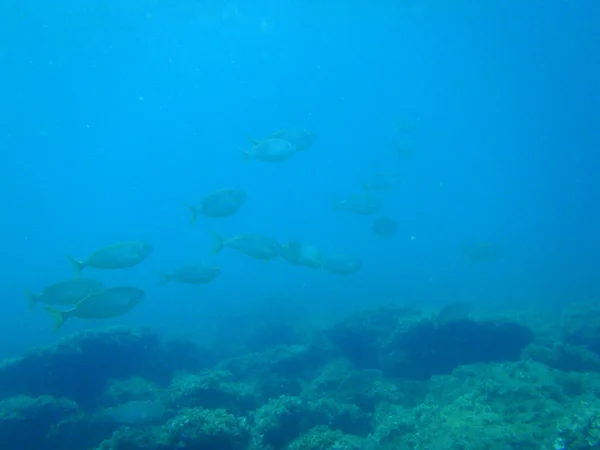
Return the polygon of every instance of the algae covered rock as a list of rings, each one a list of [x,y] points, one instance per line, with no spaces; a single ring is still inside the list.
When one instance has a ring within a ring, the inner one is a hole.
[[[283,346],[275,347],[259,353],[252,353],[232,358],[219,364],[219,367],[228,370],[239,380],[251,380],[259,378],[268,373],[272,373],[287,377],[302,377],[311,376],[324,364],[331,360],[336,354],[336,350],[326,343],[316,342],[303,345]]]
[[[558,424],[587,410],[589,405],[597,410],[600,405],[599,388],[600,379],[597,375],[567,374],[532,362],[513,362],[459,367],[450,375],[435,376],[430,382],[429,393],[424,402],[414,408],[407,408],[397,405],[380,405],[374,417],[375,429],[373,434],[379,442],[400,450],[416,448],[455,449],[481,449],[500,450],[515,448],[528,450],[551,449],[555,440],[562,436],[556,432]],[[581,436],[573,430],[572,435]]]
[[[21,394],[32,396],[49,395],[71,398],[83,407],[93,409],[99,402],[110,379],[125,379],[137,375],[156,385],[164,385],[168,384],[174,372],[188,366],[196,367],[205,363],[204,352],[200,351],[195,356],[201,363],[191,361],[192,357],[188,352],[194,352],[195,346],[190,347],[163,341],[157,333],[147,328],[112,327],[103,330],[82,332],[66,338],[53,345],[33,350],[21,357],[5,361],[0,366],[0,399]],[[174,361],[177,349],[186,355],[182,361]]]
[[[412,379],[423,380],[437,374],[449,374],[457,367],[467,364],[506,361],[515,361],[521,359],[521,353],[534,339],[533,333],[524,325],[508,322],[480,321],[465,319],[441,324],[437,324],[433,321],[424,320],[398,330],[382,348],[380,352],[380,363],[383,370],[390,375]]]
[[[580,345],[570,345],[563,342],[557,342],[550,346],[534,345],[527,348],[523,356],[532,360],[543,363],[548,366],[557,369],[565,371],[594,372],[600,372],[600,355],[588,349],[588,347]]]
[[[141,401],[145,400],[150,401],[159,398],[162,394],[162,390],[160,386],[148,380],[138,376],[134,376],[123,379],[112,379],[108,380],[104,395],[103,403],[113,406],[131,401]]]
[[[0,402],[0,443],[10,443],[17,448],[45,448],[47,435],[54,424],[70,416],[78,415],[79,409],[78,404],[66,398],[55,398],[51,396],[42,396],[34,398],[23,395],[6,399]]]
[[[124,428],[115,433],[111,439],[104,441],[97,450],[171,450],[175,448],[192,448],[228,450],[244,450],[250,442],[250,432],[244,418],[239,419],[222,409],[212,410],[201,408],[186,408],[179,411],[178,415],[168,421],[164,425],[144,428]]]
[[[557,436],[554,442],[554,450],[584,450],[600,448],[600,412],[597,405],[588,405],[586,404],[575,414],[569,416],[560,421],[557,427]]]
[[[318,426],[313,428],[293,441],[287,446],[287,450],[364,450],[371,449],[376,450],[374,444],[368,445],[365,439],[356,436],[346,435],[338,430],[332,430],[325,426]]]
[[[480,362],[511,361],[520,359],[521,351],[534,340],[533,332],[527,327],[519,323],[507,321],[480,321],[469,318],[447,321],[434,320],[419,310],[396,307],[388,307],[358,313],[332,327],[329,331],[329,335],[345,357],[358,369],[379,369],[390,376],[416,380],[425,380],[436,374],[451,373],[453,369],[461,365]]]
[[[367,435],[371,430],[370,416],[362,411],[355,405],[341,403],[329,398],[306,398],[286,396],[281,396],[280,398],[272,399],[256,411],[252,421],[253,425],[252,430],[254,438],[260,443],[259,447],[264,446],[276,449],[281,448],[312,428],[320,426],[326,426],[333,430],[337,430],[345,434],[360,435]]]
[[[111,378],[127,377],[138,374],[163,381],[163,371],[157,370],[155,361],[160,351],[160,341],[157,334],[147,329],[112,328],[104,331],[89,331],[66,338],[55,345],[34,350],[21,357],[4,362],[0,367],[0,398],[20,394],[35,396],[46,394],[71,398],[83,406],[94,404],[102,394],[107,380]]]
[[[358,312],[336,324],[328,330],[328,334],[332,341],[341,351],[343,355],[347,358],[359,369],[367,369],[380,368],[379,357],[380,347],[395,331],[402,321],[417,321],[422,317],[422,313],[418,310],[402,307],[391,306]]]
[[[600,302],[593,302],[589,303],[579,304],[567,309],[564,314],[563,325],[562,329],[563,339],[567,344],[585,346],[594,353],[600,354]]]
[[[260,405],[252,385],[236,381],[233,375],[225,370],[216,370],[214,371],[204,371],[198,374],[179,373],[173,380],[165,394],[166,401],[175,408],[191,408],[198,407],[218,409],[218,408],[227,410],[235,414],[240,414]]]

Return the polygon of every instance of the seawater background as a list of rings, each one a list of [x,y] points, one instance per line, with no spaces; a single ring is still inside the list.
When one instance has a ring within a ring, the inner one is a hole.
[[[148,289],[148,301],[114,324],[149,324],[171,331],[202,332],[224,314],[256,308],[267,300],[297,303],[316,316],[342,315],[359,308],[400,300],[433,308],[455,300],[471,301],[483,309],[503,310],[554,309],[573,301],[597,296],[600,221],[598,217],[599,79],[600,5],[594,2],[496,1],[317,2],[93,1],[7,1],[0,6],[0,190],[1,200],[0,357],[16,354],[31,346],[52,342],[60,335],[104,323],[70,321],[58,336],[52,333],[52,320],[39,309],[31,315],[21,289],[36,290],[73,274],[65,254],[83,258],[101,246],[124,240],[146,240],[156,247],[150,259],[134,269],[108,273],[89,270],[82,272],[111,284],[132,284]],[[212,258],[211,228],[227,236],[256,231],[283,240],[293,237],[329,250],[361,255],[364,268],[350,277],[341,277],[291,266],[282,261],[261,263],[227,249]],[[402,183],[387,197],[382,213],[399,219],[401,229],[393,239],[379,239],[368,230],[372,219],[330,212],[332,200],[355,192],[370,172],[394,168],[402,174]],[[283,164],[243,163],[239,149],[248,146],[247,136],[261,137],[290,125],[305,126],[319,135],[316,145]],[[212,190],[232,186],[249,190],[248,202],[236,216],[222,220],[201,220],[193,227],[182,203],[196,201]],[[208,286],[158,285],[157,273],[202,259],[222,266],[222,277]],[[460,252],[461,244],[487,239],[504,246],[502,257],[488,264],[473,263]],[[405,137],[394,130],[399,117],[416,122],[416,132]],[[402,142],[415,153],[412,159],[396,158],[393,143]]]

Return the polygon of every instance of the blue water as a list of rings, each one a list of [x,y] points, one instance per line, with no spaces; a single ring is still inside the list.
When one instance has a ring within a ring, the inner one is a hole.
[[[492,310],[550,309],[597,296],[600,241],[598,158],[600,143],[600,2],[443,1],[305,2],[140,1],[8,1],[0,5],[0,232],[1,358],[81,329],[105,326],[107,322],[71,321],[55,336],[51,318],[40,309],[30,313],[22,289],[38,290],[73,273],[65,255],[83,258],[99,247],[123,240],[145,240],[156,248],[151,258],[133,269],[111,272],[85,271],[109,284],[132,284],[148,290],[146,303],[111,324],[147,324],[169,331],[200,333],[222,315],[275,299],[297,303],[318,316],[339,316],[360,308],[397,301],[435,308],[458,299]],[[357,254],[363,261],[362,269],[348,278],[292,266],[278,259],[264,264],[228,249],[212,257],[212,228],[228,237],[253,231],[279,239],[297,238],[328,250]],[[401,184],[386,197],[382,213],[400,222],[397,236],[383,240],[370,231],[371,218],[331,212],[332,200],[358,191],[360,179],[390,168],[402,174]],[[259,138],[289,126],[306,127],[319,135],[315,146],[283,163],[243,163],[240,148],[249,148],[248,136]],[[234,217],[216,220],[202,219],[193,227],[183,205],[224,186],[247,189],[248,202]],[[157,273],[202,260],[220,265],[222,277],[207,286],[158,285]],[[503,250],[499,259],[482,265],[465,257],[460,245],[483,240],[497,242]],[[415,131],[406,137],[395,129],[401,118],[415,124]],[[393,150],[398,141],[414,152],[413,158],[399,158]]]

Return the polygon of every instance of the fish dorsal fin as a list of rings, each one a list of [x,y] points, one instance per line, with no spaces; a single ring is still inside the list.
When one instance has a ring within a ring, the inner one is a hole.
[[[258,140],[254,138],[249,136],[248,139],[252,144],[253,146],[254,147],[260,144],[261,142],[261,140]]]

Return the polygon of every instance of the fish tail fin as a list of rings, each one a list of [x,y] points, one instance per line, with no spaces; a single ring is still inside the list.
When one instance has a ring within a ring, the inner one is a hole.
[[[223,237],[213,230],[211,232],[213,236],[215,243],[214,249],[213,250],[213,254],[219,253],[223,248],[225,244]]]
[[[34,293],[26,289],[24,289],[24,293],[27,298],[29,307],[30,310],[33,311],[38,301],[38,299]]]
[[[78,278],[79,276],[80,271],[84,269],[84,263],[81,261],[77,260],[70,255],[67,255],[67,257],[70,262],[73,266],[75,271],[75,278]]]
[[[51,315],[52,315],[55,320],[54,329],[55,332],[58,332],[68,318],[68,314],[66,311],[62,311],[48,306],[44,309]]]
[[[193,225],[196,223],[197,219],[197,212],[196,208],[192,205],[185,203],[184,202],[184,206],[190,211],[191,218],[190,219],[191,224]]]

